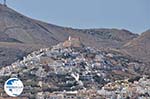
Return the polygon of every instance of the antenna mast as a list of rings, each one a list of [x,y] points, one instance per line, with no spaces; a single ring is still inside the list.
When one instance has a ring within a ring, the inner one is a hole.
[[[8,5],[6,4],[6,0],[4,0],[4,6]]]

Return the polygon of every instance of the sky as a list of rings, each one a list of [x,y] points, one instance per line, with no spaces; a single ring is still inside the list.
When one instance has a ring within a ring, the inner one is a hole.
[[[111,28],[126,29],[132,32],[136,33],[140,33],[150,29],[150,0],[7,0],[8,7],[12,8],[21,13],[29,17],[47,22],[53,24],[55,24],[61,26],[77,28]]]

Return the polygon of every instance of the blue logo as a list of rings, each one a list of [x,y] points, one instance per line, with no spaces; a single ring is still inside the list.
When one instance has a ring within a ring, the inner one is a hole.
[[[16,78],[11,78],[9,79],[5,82],[4,89],[7,94],[12,97],[16,97],[20,95],[22,92],[24,87],[22,81],[20,79]]]

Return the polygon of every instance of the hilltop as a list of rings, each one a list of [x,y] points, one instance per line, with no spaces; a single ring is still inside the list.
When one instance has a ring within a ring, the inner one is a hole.
[[[70,36],[75,37],[80,37],[80,39],[84,44],[84,45],[96,48],[119,48],[131,40],[138,37],[138,35],[126,30],[112,29],[76,29],[65,27],[63,27],[43,22],[38,20],[32,19],[21,14],[10,8],[0,4],[0,42],[4,43],[3,44],[3,45],[4,46],[0,45],[1,53],[7,54],[5,53],[10,52],[9,55],[11,55],[9,58],[8,55],[3,55],[6,57],[1,56],[2,61],[0,62],[0,66],[8,65],[12,63],[12,61],[16,61],[16,60],[21,58],[31,52],[38,49],[52,46],[64,41]],[[18,52],[20,52],[20,56],[18,57],[16,52],[15,51],[16,50],[21,47],[19,46],[25,46]],[[14,51],[9,51],[9,47],[10,48]],[[33,46],[31,49],[27,46]],[[4,59],[8,62],[7,63],[3,61]],[[18,46],[15,48],[11,46],[13,46]],[[26,49],[30,49],[26,51],[23,50]],[[5,51],[6,47],[8,51]],[[5,44],[6,41],[6,46]]]
[[[42,97],[48,97],[48,94],[55,93],[62,93],[64,96],[63,92],[69,91],[76,91],[80,93],[80,91],[87,92],[85,91],[92,90],[96,90],[98,96],[104,93],[101,93],[102,88],[107,86],[108,83],[112,83],[119,80],[123,80],[122,82],[127,79],[128,81],[129,82],[125,82],[130,84],[138,79],[142,78],[143,76],[144,75],[149,73],[149,71],[143,71],[146,66],[145,64],[128,56],[123,55],[121,52],[109,50],[100,50],[93,48],[85,46],[80,40],[79,38],[72,38],[70,37],[67,41],[63,42],[51,47],[52,48],[46,48],[35,51],[23,58],[23,60],[17,61],[12,64],[12,65],[4,67],[0,69],[1,75],[0,73],[1,82],[0,80],[1,83],[6,79],[10,77],[19,77],[24,83],[25,88],[24,89],[24,93],[21,95],[24,97],[32,98],[39,95]],[[113,84],[105,89],[109,91],[110,91],[112,86],[114,89]],[[80,97],[85,97],[83,98],[88,97],[88,93],[84,96],[84,94],[80,94]],[[116,86],[119,91],[119,84],[118,82],[118,87]],[[118,94],[121,95],[122,91]],[[141,90],[144,90],[143,86]],[[134,94],[130,95],[134,97]],[[148,78],[147,81],[149,81]],[[145,86],[147,85],[142,85]],[[94,98],[89,98],[92,99]]]

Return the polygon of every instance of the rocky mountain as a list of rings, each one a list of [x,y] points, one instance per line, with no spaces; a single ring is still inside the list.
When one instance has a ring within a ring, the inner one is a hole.
[[[88,37],[90,41],[94,36],[95,38],[95,42],[98,41],[104,40],[102,41],[107,42],[107,39],[113,41],[115,41],[119,43],[123,43],[136,37],[136,35],[130,32],[125,30],[109,29],[86,29],[84,30],[67,28],[54,25],[31,19],[27,17],[22,15],[11,9],[2,5],[0,5],[0,27],[1,33],[3,37],[5,36],[8,41],[12,40],[13,41],[20,42],[28,44],[37,44],[52,45],[56,44],[61,41],[63,41],[67,39],[69,35],[72,36],[82,37],[81,38],[81,39],[86,40],[88,39],[84,37]]]
[[[130,41],[126,44],[124,45],[122,49],[123,49],[123,51],[129,54],[133,57],[141,60],[146,62],[150,62],[150,30],[148,30],[143,33],[138,37]]]
[[[63,42],[51,47],[52,48],[46,48],[35,51],[25,57],[20,61],[15,61],[12,65],[4,67],[0,69],[0,84],[2,84],[5,80],[6,79],[12,77],[16,77],[20,78],[23,82],[25,87],[23,92],[22,97],[26,97],[30,99],[40,99],[35,97],[39,95],[42,97],[48,97],[50,93],[56,93],[70,91],[76,91],[80,93],[79,97],[84,99],[88,99],[84,97],[89,97],[88,94],[81,94],[80,91],[87,92],[85,91],[92,90],[96,90],[99,97],[100,98],[89,98],[92,99],[101,99],[102,96],[100,96],[103,87],[106,87],[108,83],[112,83],[118,80],[123,80],[128,79],[129,82],[133,82],[141,78],[143,74],[144,75],[149,73],[149,71],[143,72],[143,70],[146,65],[143,63],[130,57],[131,56],[126,56],[122,53],[116,50],[99,50],[95,48],[85,46],[79,38],[75,38],[69,37],[68,41]],[[1,96],[8,96],[6,95],[5,95],[3,91]],[[121,90],[120,92],[120,96],[122,94]],[[45,98],[40,98],[43,99],[47,99]],[[119,89],[119,85],[117,88]],[[94,93],[90,93],[93,94],[94,96]],[[107,89],[109,90],[107,86]],[[122,83],[117,83],[120,84]],[[62,99],[64,98],[59,98]]]
[[[12,9],[0,4],[0,42],[2,45],[0,44],[1,54],[5,53],[10,52],[11,57],[7,57],[8,55],[4,55],[5,57],[1,56],[1,59],[4,59],[8,62],[7,63],[2,60],[1,60],[0,65],[1,66],[10,64],[11,62],[21,58],[26,53],[30,53],[30,52],[40,48],[48,47],[59,43],[60,42],[67,40],[68,36],[76,37],[80,37],[81,41],[85,44],[83,45],[99,48],[104,48],[108,47],[113,48],[119,48],[126,43],[134,38],[136,38],[138,35],[132,33],[126,30],[112,29],[76,29],[58,26],[51,24],[50,24],[36,20],[29,18],[17,12]],[[21,56],[18,57],[16,52],[15,51],[20,46],[24,46],[24,48],[19,51]],[[13,46],[19,46],[15,49],[12,48],[14,51],[6,51],[3,49],[10,48]],[[24,51],[24,49],[31,49],[28,51]],[[31,48],[27,46],[32,46],[32,50]],[[6,42],[6,46],[4,46],[5,44]]]

